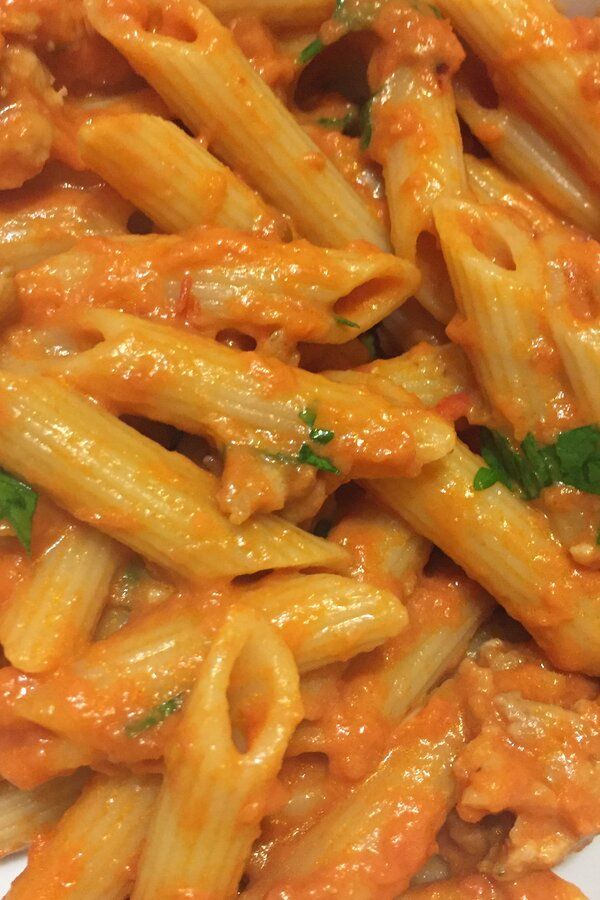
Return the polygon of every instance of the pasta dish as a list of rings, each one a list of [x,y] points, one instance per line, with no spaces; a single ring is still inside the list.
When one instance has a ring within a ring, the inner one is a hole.
[[[600,4],[530,0],[0,0],[0,856],[27,851],[27,864],[5,895],[13,900],[322,900],[576,900],[585,894],[552,871],[600,831]]]

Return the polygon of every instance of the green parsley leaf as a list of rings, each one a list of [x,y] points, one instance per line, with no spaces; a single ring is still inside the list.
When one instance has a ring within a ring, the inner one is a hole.
[[[305,464],[310,465],[318,469],[336,474],[340,474],[340,471],[328,458],[320,456],[313,451],[308,444],[304,443],[301,447],[298,456],[298,462]]]
[[[317,414],[315,410],[311,408],[306,408],[301,412],[299,413],[299,417],[309,428],[313,427],[316,420]]]
[[[317,120],[317,124],[328,129],[340,131],[341,133],[345,133],[354,126],[357,121],[357,114],[351,111],[342,117],[322,117]]]
[[[485,467],[481,467],[477,472],[475,476],[473,486],[476,491],[480,491],[485,490],[491,487],[499,481],[499,474],[497,470]]]
[[[16,536],[29,554],[31,550],[31,540],[32,522],[38,499],[38,495],[28,484],[17,479],[4,470],[0,469],[0,518],[8,521],[14,530]]]
[[[561,468],[562,481],[567,484],[589,493],[600,494],[600,429],[596,426],[584,426],[559,434],[555,445],[557,457]]]
[[[341,316],[334,316],[336,323],[350,327],[360,329],[360,325],[357,323]]]
[[[181,709],[184,701],[185,693],[180,693],[167,700],[150,710],[147,716],[132,722],[125,726],[125,732],[128,737],[135,737],[141,733],[159,724],[174,713]]]
[[[441,19],[443,18],[443,15],[440,9],[436,6],[432,4],[428,4],[429,7],[436,18]]]
[[[558,483],[566,484],[585,492],[600,495],[600,428],[592,425],[578,428],[559,434],[554,445],[540,445],[532,434],[528,434],[521,443],[519,448],[515,448],[505,436],[492,429],[482,429],[481,453],[489,468],[478,471],[474,485],[478,491],[485,489],[485,485],[500,481],[509,488],[517,491],[527,500],[536,499],[543,488]],[[484,476],[483,471],[491,472],[496,477],[494,482],[491,474]]]
[[[322,52],[325,46],[320,38],[316,38],[303,48],[298,57],[298,62],[303,65],[309,62],[320,53]]]
[[[371,117],[373,98],[372,97],[362,105],[359,112],[359,121],[361,138],[360,139],[360,150],[366,150],[369,146],[372,139],[372,122]]]

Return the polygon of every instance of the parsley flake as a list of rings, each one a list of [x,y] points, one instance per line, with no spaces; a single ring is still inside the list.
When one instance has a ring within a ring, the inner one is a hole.
[[[336,323],[350,327],[360,329],[360,325],[357,323],[341,316],[336,315],[335,318]]]
[[[38,499],[38,494],[28,484],[17,479],[4,470],[0,469],[0,518],[8,521],[14,530],[16,536],[27,552],[31,553],[31,542],[32,522]]]
[[[184,701],[185,693],[180,693],[165,701],[150,710],[147,716],[132,722],[125,726],[125,732],[128,737],[135,737],[141,733],[161,723],[170,716],[181,709]]]
[[[298,62],[303,65],[308,63],[320,53],[323,51],[325,45],[320,38],[316,38],[302,49],[298,56]]]
[[[340,131],[341,133],[346,134],[357,123],[357,115],[353,112],[349,112],[342,117],[321,117],[317,120],[317,124],[324,128]]]
[[[305,464],[310,465],[318,469],[336,474],[340,474],[340,470],[334,465],[330,459],[320,456],[314,452],[308,444],[303,443],[298,454],[298,462]]]
[[[481,453],[488,467],[480,468],[475,476],[474,485],[475,490],[483,490],[499,481],[528,500],[536,499],[543,488],[558,483],[568,485],[588,493],[600,495],[600,427],[591,425],[577,428],[559,434],[554,445],[541,445],[532,434],[528,434],[518,447],[514,447],[506,436],[492,429],[482,428],[482,440]]]

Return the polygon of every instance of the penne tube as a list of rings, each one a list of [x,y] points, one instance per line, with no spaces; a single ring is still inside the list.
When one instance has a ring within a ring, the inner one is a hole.
[[[494,605],[493,599],[454,566],[446,564],[421,577],[406,602],[410,626],[365,658],[352,660],[345,670],[335,693],[335,703],[323,691],[324,703],[317,697],[307,718],[295,732],[288,753],[295,756],[306,753],[326,753],[331,777],[354,781],[366,776],[382,756],[388,736],[409,711],[422,703],[429,692],[460,663],[480,625],[490,616]]]
[[[364,483],[370,493],[396,511],[417,531],[431,540],[504,606],[508,613],[524,625],[557,666],[570,670],[577,669],[593,674],[600,673],[600,606],[594,573],[585,574],[574,569],[566,552],[555,539],[544,516],[501,485],[474,492],[473,481],[483,461],[459,441],[455,450],[442,461],[431,465],[416,479],[381,480]]]
[[[104,335],[105,340],[90,350],[71,358],[60,372],[79,389],[109,403],[112,409],[168,423],[185,431],[207,435],[219,449],[242,445],[287,464],[303,464],[302,447],[308,448],[312,441],[315,453],[325,454],[330,464],[326,471],[347,476],[375,477],[388,473],[415,474],[427,463],[446,455],[454,444],[454,433],[446,422],[419,407],[411,396],[398,387],[392,402],[367,387],[338,385],[322,375],[311,373],[255,353],[240,351],[188,332],[112,311],[97,310],[85,314],[80,324]],[[310,465],[317,467],[321,456]]]
[[[245,58],[228,31],[201,2],[178,0],[169,7],[169,16],[163,20],[160,7],[156,0],[145,0],[134,9],[102,0],[88,0],[86,7],[91,24],[126,57],[136,71],[148,80],[175,114],[196,134],[209,128],[209,140],[217,155],[238,172],[271,203],[290,216],[302,234],[317,244],[340,246],[357,239],[367,240],[383,249],[390,247],[386,231],[335,167],[310,139]]]
[[[216,636],[175,732],[165,749],[165,776],[141,861],[132,900],[161,900],[169,896],[184,896],[201,891],[207,896],[233,898],[264,814],[264,801],[280,769],[287,742],[302,715],[297,673],[291,653],[267,622],[246,608],[232,607]],[[234,740],[236,729],[241,739]]]
[[[282,636],[294,654],[298,668],[302,672],[347,659],[370,650],[404,630],[409,622],[399,597],[383,586],[357,582],[352,578],[326,574],[300,575],[268,575],[254,586],[247,587],[239,598],[245,605],[249,605],[263,613]],[[412,540],[417,547],[405,548],[405,555],[422,558],[422,541],[415,535]]]
[[[477,93],[481,88],[480,79],[486,76],[477,70],[472,83],[467,75],[460,73],[455,86],[456,102],[459,113],[477,139],[482,143],[498,164],[502,166],[561,215],[592,235],[600,236],[600,191],[591,186],[579,174],[576,166],[535,127],[515,110],[502,104],[490,109],[477,100]]]
[[[263,570],[268,568],[343,565],[345,555],[339,548],[271,516],[258,517],[243,526],[233,526],[219,512],[216,503],[216,479],[180,455],[172,453],[52,379],[15,377],[0,373],[0,403],[3,427],[0,432],[0,464],[48,493],[76,518],[89,523],[160,565],[194,582]]]
[[[57,778],[69,775],[84,767],[102,765],[103,759],[101,754],[73,742],[31,722],[17,719],[15,714],[3,704],[0,714],[3,720],[0,732],[0,777],[22,791],[31,791]],[[19,677],[24,677],[16,670],[7,670]],[[6,720],[12,718],[10,725]]]
[[[500,96],[518,106],[573,158],[586,178],[600,187],[600,128],[597,121],[594,83],[596,58],[584,30],[578,31],[577,26],[558,12],[549,0],[503,0],[502,4],[493,0],[441,0],[440,8],[451,20],[459,34],[488,67]]]
[[[333,8],[333,0],[269,0],[208,0],[206,6],[222,21],[228,21],[238,16],[249,15],[256,16],[271,27],[287,31],[318,26],[328,18]]]
[[[106,180],[115,190],[141,210],[163,231],[175,232],[202,225],[215,225],[247,231],[263,231],[267,233],[276,227],[272,211],[247,185],[196,141],[174,124],[156,116],[131,114],[101,118],[81,128],[78,135],[79,148],[83,161]]]
[[[29,900],[33,897],[58,896],[65,891],[65,879],[68,878],[68,892],[78,900],[122,900],[128,896],[135,876],[135,868],[158,791],[158,779],[149,776],[119,775],[111,777],[97,775],[92,779],[76,802],[43,839],[32,847],[27,868],[16,880],[7,896],[12,900]]]
[[[230,327],[263,342],[270,337],[273,344],[284,335],[286,343],[293,346],[294,342],[344,343],[361,334],[397,308],[413,293],[419,278],[416,268],[406,261],[364,245],[339,249],[322,249],[300,240],[284,244],[217,229],[197,229],[178,236],[128,236],[122,239],[82,241],[72,250],[18,275],[19,296],[28,316],[39,316],[48,310],[73,305],[115,306],[133,314],[186,323],[214,338]]]
[[[454,344],[434,346],[424,342],[415,346],[400,356],[389,359],[378,359],[362,370],[388,380],[414,394],[429,408],[435,408],[442,414],[451,411],[451,400],[456,403],[454,412],[460,412],[460,403],[470,423],[485,423],[491,420],[491,412],[482,395],[469,362],[461,348]]]
[[[422,273],[422,282],[414,294],[423,306],[439,320],[447,324],[455,310],[452,289],[439,247],[433,213],[434,204],[441,198],[458,198],[466,191],[466,182],[462,145],[451,80],[463,58],[464,54],[447,21],[438,17],[423,3],[424,13],[408,4],[406,8],[390,7],[381,11],[372,26],[381,41],[369,65],[370,86],[375,94],[372,106],[373,136],[368,152],[382,165],[390,215],[392,243],[396,254],[416,263]],[[408,29],[421,35],[414,53],[395,45],[396,31]],[[392,73],[390,57],[398,59]]]
[[[331,884],[340,895],[367,899],[385,890],[389,896],[397,895],[407,888],[412,877],[431,854],[435,846],[435,837],[455,799],[455,786],[452,767],[466,740],[461,700],[455,687],[448,682],[431,697],[424,709],[408,720],[396,731],[393,746],[374,772],[319,818],[316,824],[305,833],[276,849],[247,891],[248,900],[255,900],[279,893],[292,895],[301,890],[319,897]]]
[[[450,336],[466,350],[479,381],[493,407],[521,441],[529,431],[543,443],[551,443],[559,432],[578,424],[579,413],[565,372],[559,362],[548,364],[539,348],[547,348],[546,355],[551,353],[552,337],[545,313],[545,276],[546,259],[541,247],[523,226],[514,222],[508,215],[484,206],[448,201],[437,205],[435,216],[459,311],[449,329]]]
[[[89,774],[84,769],[70,776],[54,779],[31,791],[23,791],[8,783],[0,783],[0,857],[28,848],[42,831],[53,825],[76,800]]]
[[[0,268],[7,267],[15,271],[32,266],[46,258],[69,249],[80,237],[124,233],[127,228],[127,221],[132,212],[131,206],[106,185],[95,183],[86,184],[85,190],[79,184],[70,184],[58,177],[48,178],[30,183],[16,196],[3,197],[0,213]]]
[[[528,225],[535,236],[555,232],[564,233],[572,238],[574,230],[561,220],[519,183],[507,175],[489,159],[483,160],[469,154],[465,154],[465,164],[467,171],[470,189],[476,200],[482,204],[489,203],[499,205],[514,214]]]
[[[132,618],[130,622],[108,638],[91,645],[79,659],[60,667],[49,675],[24,681],[22,675],[7,685],[8,706],[14,715],[28,719],[117,762],[160,757],[169,725],[136,729],[150,712],[175,697],[181,698],[192,685],[222,617],[212,609],[219,600],[219,593],[207,591],[205,597],[176,597]],[[320,574],[312,575],[272,575],[252,586],[232,590],[224,599],[247,605],[266,616],[293,652],[299,671],[307,671],[367,651],[402,631],[408,622],[402,603],[392,593],[340,576]],[[75,677],[82,690],[75,696],[71,688]],[[103,715],[91,714],[101,708]]]
[[[93,633],[107,596],[110,583],[121,558],[121,550],[113,541],[91,528],[77,523],[69,526],[35,563],[30,574],[26,575],[0,610],[0,641],[7,659],[15,666],[27,672],[49,671],[73,656],[84,647]]]
[[[578,402],[587,421],[592,422],[600,422],[600,329],[597,318],[591,319],[576,319],[564,303],[553,304],[549,319],[553,336],[559,350],[561,358]]]

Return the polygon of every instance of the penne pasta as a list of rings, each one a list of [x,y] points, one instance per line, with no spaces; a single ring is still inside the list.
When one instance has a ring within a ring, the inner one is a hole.
[[[458,198],[466,191],[466,180],[461,139],[451,80],[464,55],[447,22],[428,8],[408,4],[404,7],[391,6],[375,19],[374,29],[380,41],[369,66],[370,85],[375,95],[372,106],[373,135],[369,150],[372,156],[382,164],[390,213],[392,243],[397,254],[416,263],[422,273],[422,281],[415,294],[423,306],[440,321],[447,323],[455,311],[453,294],[438,243],[433,213],[434,204],[441,198]],[[420,34],[411,53],[396,37],[404,28]]]
[[[116,234],[126,232],[127,221],[132,212],[131,206],[105,185],[97,183],[69,183],[65,176],[52,177],[45,173],[41,179],[29,183],[25,189],[25,195],[17,199],[3,197],[0,213],[0,268],[7,267],[16,271],[33,265],[50,256],[67,250],[82,236]]]
[[[28,682],[18,679],[4,691],[11,698],[10,709],[17,714],[119,762],[160,757],[165,737],[164,728],[145,728],[135,732],[138,722],[170,698],[183,696],[192,686],[220,621],[218,592],[206,591],[204,597],[175,597],[137,616],[113,635],[90,646],[80,658],[37,680],[32,676]],[[317,574],[313,575],[275,575],[226,595],[225,599],[246,605],[265,615],[291,649],[300,671],[307,671],[367,651],[401,632],[408,624],[403,605],[392,593],[339,576]],[[83,691],[74,698],[70,688],[75,672]],[[90,709],[103,708],[103,716],[91,716]],[[156,675],[149,675],[151,665]]]
[[[541,248],[524,228],[516,224],[505,214],[495,212],[488,207],[449,201],[438,205],[435,216],[445,257],[454,287],[459,313],[450,326],[449,335],[467,351],[479,381],[497,413],[510,427],[519,441],[530,431],[542,442],[550,443],[559,431],[580,423],[579,414],[565,373],[559,363],[544,365],[543,350],[550,356],[552,338],[545,314],[545,256]]]
[[[211,647],[176,731],[165,749],[165,777],[140,864],[133,900],[152,900],[194,892],[200,887],[208,896],[225,897],[234,896],[265,810],[257,798],[271,788],[280,768],[286,744],[301,715],[297,673],[291,653],[266,622],[247,609],[231,608]]]
[[[178,454],[171,453],[52,379],[16,378],[4,373],[0,377],[0,398],[3,426],[0,438],[0,464],[44,489],[77,518],[100,527],[102,531],[174,572],[195,581],[280,567],[344,564],[344,551],[276,518],[260,517],[242,526],[233,526],[217,511],[215,478]],[[21,427],[24,419],[28,423],[25,432]]]
[[[460,701],[450,683],[436,692],[422,711],[405,723],[396,733],[395,744],[376,770],[329,811],[307,832],[274,853],[247,892],[248,900],[258,900],[273,892],[319,889],[322,884],[333,885],[340,894],[368,898],[384,886],[387,892],[398,894],[408,887],[410,879],[429,856],[435,844],[435,836],[453,803],[455,789],[451,766],[466,741]],[[423,760],[422,749],[425,741],[428,755]]]
[[[496,162],[512,174],[562,216],[597,237],[600,233],[599,193],[578,174],[577,167],[534,126],[513,109],[502,104],[492,108],[483,105],[477,98],[477,92],[482,89],[481,83],[482,73],[477,71],[471,80],[461,72],[455,85],[456,102],[459,113],[477,139],[484,145]]]
[[[542,123],[544,130],[578,163],[581,175],[600,186],[600,129],[597,123],[594,87],[595,57],[585,32],[558,12],[549,0],[468,0],[441,0],[440,8],[448,16],[459,33],[490,70],[497,90],[502,98],[521,107],[532,121]]]
[[[322,753],[327,755],[330,775],[354,782],[370,773],[384,752],[386,737],[410,711],[423,702],[429,692],[461,662],[473,636],[492,611],[494,601],[455,567],[438,565],[430,574],[422,575],[406,602],[410,626],[370,654],[368,661],[363,658],[350,661],[331,697],[325,690],[317,690],[316,697],[306,704],[306,719],[296,731],[289,748],[288,754]]]
[[[444,461],[430,465],[418,479],[381,480],[368,483],[369,492],[396,511],[418,532],[428,537],[499,601],[511,616],[521,622],[536,639],[556,664],[567,669],[575,667],[593,674],[600,671],[600,646],[596,642],[598,614],[594,582],[573,568],[566,553],[555,539],[544,516],[522,501],[501,484],[480,492],[473,491],[473,481],[483,461],[460,442],[455,449]]]
[[[237,16],[248,14],[256,16],[274,28],[288,29],[307,28],[319,25],[329,16],[333,5],[332,0],[281,0],[209,0],[207,6],[221,21],[227,21]]]
[[[79,524],[73,524],[68,526],[60,536],[34,564],[31,574],[27,575],[0,610],[0,639],[7,659],[14,665],[28,672],[39,672],[51,670],[61,662],[74,656],[88,641],[93,633],[108,593],[110,583],[121,557],[121,551],[115,543],[95,530]]]
[[[422,409],[398,387],[391,405],[380,395],[335,384],[324,376],[300,370],[257,354],[235,350],[205,338],[120,313],[97,310],[86,314],[81,324],[104,335],[106,341],[68,361],[62,374],[80,389],[108,402],[113,409],[167,422],[187,432],[205,434],[220,448],[244,445],[287,463],[303,463],[301,448],[308,441],[326,447],[327,458],[334,465],[326,470],[335,474],[364,473],[366,478],[396,471],[408,475],[419,471],[424,464],[444,456],[453,446],[454,436],[447,423]],[[159,378],[143,377],[154,370],[160,372]],[[381,443],[384,429],[388,435],[387,444]],[[132,381],[139,381],[139,391],[132,388]]]
[[[284,244],[219,229],[195,229],[180,236],[129,236],[121,239],[82,241],[73,249],[17,276],[19,296],[30,318],[38,320],[49,310],[71,305],[116,307],[141,316],[186,323],[214,338],[233,328],[255,339],[264,349],[283,343],[293,347],[296,342],[345,343],[370,328],[405,301],[418,283],[418,271],[409,263],[364,245],[339,250],[318,248],[302,240]]]
[[[53,825],[76,800],[89,774],[84,769],[72,775],[62,778],[54,779],[31,791],[23,791],[7,783],[0,784],[0,856],[5,856],[29,847],[42,831]]]
[[[145,213],[161,230],[175,232],[201,225],[216,225],[248,231],[261,231],[268,233],[277,228],[274,216],[266,204],[231,171],[174,124],[156,116],[133,114],[102,118],[80,128],[78,138],[79,148],[83,161],[101,176],[124,197]]]
[[[45,838],[32,848],[27,869],[14,883],[8,895],[12,900],[55,895],[64,890],[65,876],[69,879],[68,889],[73,897],[88,900],[123,900],[128,896],[145,831],[156,799],[158,787],[157,779],[130,775],[118,775],[111,777],[97,775],[89,783],[78,800],[64,815]]]
[[[302,234],[316,243],[339,246],[356,239],[367,240],[383,249],[389,246],[387,234],[343,177],[317,148],[248,63],[228,32],[199,1],[173,3],[168,11],[175,29],[170,31],[169,19],[161,25],[160,6],[153,0],[144,0],[133,15],[130,7],[116,8],[101,0],[89,0],[86,9],[92,25],[126,57],[139,74],[145,77],[163,98],[169,108],[197,134],[209,128],[209,140],[217,154],[238,171],[270,202],[290,216]]]

